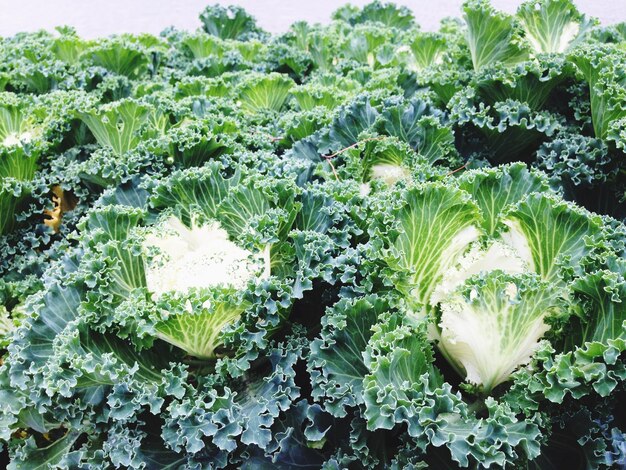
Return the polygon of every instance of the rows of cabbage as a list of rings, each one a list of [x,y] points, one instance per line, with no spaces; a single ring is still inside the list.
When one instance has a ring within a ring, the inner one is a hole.
[[[528,0],[512,15],[497,11],[485,0],[468,0],[459,19],[445,19],[437,33],[422,32],[409,9],[380,3],[337,9],[329,26],[296,22],[285,35],[270,36],[240,7],[207,7],[195,33],[168,29],[160,35],[121,35],[86,41],[67,27],[1,39],[0,48],[0,317],[2,342],[0,438],[15,467],[220,468],[227,467],[422,468],[490,467],[561,468],[564,462],[595,468],[625,464],[624,411],[624,235],[626,86],[624,25],[602,27],[567,0]]]

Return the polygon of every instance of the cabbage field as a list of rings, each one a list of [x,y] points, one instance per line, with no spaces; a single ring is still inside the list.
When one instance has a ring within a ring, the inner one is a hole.
[[[209,6],[200,14],[197,32],[167,29],[160,35],[122,35],[83,41],[70,26],[0,39],[0,446],[12,469],[452,469],[456,468],[565,469],[626,468],[626,24],[606,26],[581,14],[570,0],[527,0],[513,16],[495,10],[487,0],[466,0],[458,19],[445,19],[437,33],[423,33],[409,9],[375,1],[362,8],[342,6],[327,26],[296,22],[286,34],[271,36],[240,7]]]

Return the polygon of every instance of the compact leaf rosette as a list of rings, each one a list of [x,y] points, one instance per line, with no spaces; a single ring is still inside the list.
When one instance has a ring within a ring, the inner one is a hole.
[[[375,288],[379,295],[341,300],[330,312],[319,339],[314,341],[309,365],[314,381],[313,395],[320,399],[329,413],[341,417],[353,406],[361,409],[369,430],[395,430],[404,425],[423,453],[445,445],[456,462],[467,466],[469,457],[502,466],[509,459],[537,459],[544,426],[533,411],[549,402],[561,403],[566,394],[589,394],[591,388],[606,396],[617,387],[623,370],[616,357],[623,352],[624,318],[619,290],[611,288],[612,295],[604,295],[607,269],[622,282],[615,260],[605,269],[596,257],[612,240],[611,222],[572,205],[550,191],[544,175],[530,171],[521,163],[496,169],[468,171],[454,181],[411,184],[370,194],[374,223],[369,227],[370,239],[362,248],[367,261],[362,286],[368,290]],[[553,363],[571,360],[572,355],[585,355],[586,364],[595,368],[597,374],[583,373],[575,377]],[[593,339],[597,323],[614,325],[601,338]],[[532,400],[535,404],[527,414],[522,400]]]
[[[294,398],[293,369],[303,343],[296,341],[289,346],[272,340],[289,317],[294,301],[329,264],[308,262],[323,245],[327,256],[332,256],[333,239],[324,234],[332,227],[332,218],[323,214],[325,202],[312,192],[304,195],[293,183],[212,163],[202,168],[175,172],[167,179],[139,184],[136,180],[106,194],[80,224],[81,235],[79,246],[52,268],[44,282],[47,287],[26,306],[27,317],[11,347],[2,376],[15,387],[2,418],[12,427],[26,425],[36,414],[43,420],[34,426],[41,432],[65,435],[56,445],[74,446],[85,439],[94,440],[84,450],[87,459],[101,447],[108,426],[137,426],[137,446],[155,447],[184,446],[171,454],[185,460],[196,454],[227,454],[234,449],[232,440],[240,434],[261,446],[270,444],[265,434],[280,411]],[[203,401],[216,409],[200,421],[207,427],[192,441],[186,412],[194,413]],[[229,401],[233,423],[225,441],[220,441],[221,406]],[[124,463],[122,451],[112,440],[108,459]],[[98,415],[108,424],[94,427],[88,423]],[[265,390],[275,397],[259,401],[253,397]],[[153,426],[162,426],[167,445],[161,441]],[[29,394],[34,388],[44,391],[47,398]],[[22,458],[33,458],[26,447]],[[266,419],[257,422],[258,414],[266,413]],[[192,399],[196,405],[189,409],[187,400]]]
[[[138,225],[125,232],[113,234],[118,243],[119,263],[110,270],[118,286],[109,286],[119,293],[122,302],[139,288],[154,302],[146,317],[154,320],[142,325],[141,330],[169,342],[196,358],[215,358],[221,343],[219,336],[223,328],[238,319],[255,301],[248,291],[254,291],[257,284],[269,283],[267,287],[275,280],[296,277],[293,268],[293,247],[286,242],[302,204],[296,201],[297,188],[291,184],[243,175],[238,170],[226,177],[217,165],[209,165],[201,170],[176,174],[156,187],[149,203],[159,212],[148,227]],[[283,318],[288,315],[290,305],[278,305],[273,313]],[[138,243],[134,246],[123,246],[132,240]]]
[[[188,355],[198,359],[215,359],[223,345],[222,333],[225,327],[232,326],[250,307],[267,309],[270,313],[255,319],[260,324],[267,321],[268,334],[289,314],[290,283],[297,276],[297,261],[289,236],[303,204],[296,200],[299,190],[292,184],[234,170],[228,174],[217,162],[199,169],[181,171],[158,183],[148,192],[141,190],[145,204],[141,206],[104,203],[87,217],[82,226],[92,262],[101,261],[100,280],[87,296],[94,301],[85,306],[96,322],[116,327],[139,345],[150,346],[156,337],[174,346]],[[257,289],[277,294],[275,306],[255,297]]]

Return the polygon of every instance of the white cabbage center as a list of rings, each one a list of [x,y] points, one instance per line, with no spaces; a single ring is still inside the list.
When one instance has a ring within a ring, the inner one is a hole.
[[[388,185],[391,186],[400,180],[407,179],[410,175],[408,170],[398,165],[381,163],[372,166],[371,171],[371,179],[379,179],[383,181]]]
[[[22,145],[22,143],[29,143],[32,139],[32,133],[27,131],[20,134],[16,132],[14,132],[7,134],[2,142],[3,146],[9,147],[14,146]]]
[[[474,305],[463,300],[461,296],[457,296],[441,304],[442,311],[441,322],[441,340],[446,354],[461,364],[465,370],[467,381],[481,385],[488,390],[505,381],[521,365],[527,363],[539,345],[539,340],[550,327],[543,322],[543,315],[526,318],[518,318],[523,313],[515,309],[515,297],[517,293],[517,286],[511,283],[507,286],[505,294],[507,298],[499,308],[490,303]],[[514,326],[523,321],[526,327],[516,331]],[[474,290],[469,293],[473,301],[480,294]]]
[[[431,305],[440,305],[441,317],[438,331],[434,328],[429,329],[430,336],[439,342],[439,346],[445,356],[463,368],[469,382],[481,385],[487,390],[506,380],[518,366],[527,362],[537,347],[540,339],[549,328],[543,321],[543,314],[535,315],[514,307],[517,285],[510,283],[504,293],[508,298],[506,302],[498,303],[493,299],[480,306],[472,304],[480,295],[491,295],[471,290],[468,302],[457,290],[472,276],[497,270],[512,275],[534,272],[534,266],[531,248],[518,222],[507,220],[508,231],[502,234],[501,239],[493,242],[486,248],[476,243],[450,268],[445,271],[441,281],[436,287],[430,298]],[[513,326],[518,328],[511,334]]]
[[[146,281],[148,290],[157,295],[171,291],[186,292],[192,288],[205,288],[219,286],[232,287],[238,289],[244,288],[249,281],[267,271],[268,260],[264,259],[263,254],[255,254],[238,246],[229,240],[227,232],[216,222],[198,227],[187,228],[177,217],[171,217],[159,228],[161,232],[148,235],[142,244],[146,252],[157,251],[146,267]]]
[[[476,244],[459,260],[458,264],[446,272],[441,282],[436,288],[430,300],[432,305],[436,305],[444,300],[473,275],[498,270],[511,274],[520,274],[527,271],[532,264],[532,258],[529,247],[526,251],[516,249],[519,245],[507,244],[496,241],[483,251],[480,246]],[[516,232],[519,236],[524,237],[520,232]],[[522,246],[521,242],[517,243]]]

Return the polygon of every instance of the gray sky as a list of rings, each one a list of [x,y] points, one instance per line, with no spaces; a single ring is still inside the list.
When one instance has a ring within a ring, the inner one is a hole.
[[[346,2],[339,0],[236,0],[222,1],[198,0],[0,0],[0,36],[9,36],[21,31],[31,31],[43,28],[47,29],[66,24],[76,27],[80,35],[90,38],[125,32],[137,33],[146,32],[157,34],[166,27],[172,25],[180,29],[195,30],[199,25],[198,14],[208,4],[216,3],[241,5],[254,15],[262,28],[277,33],[285,31],[294,21],[301,20],[323,23],[329,21],[331,12]],[[395,2],[412,8],[418,21],[425,30],[436,30],[441,17],[449,16],[460,16],[460,7],[463,0],[399,0]],[[626,21],[626,0],[577,0],[576,3],[583,12],[599,18],[605,24]],[[515,11],[521,0],[491,0],[497,8],[511,12]],[[351,4],[364,5],[371,0],[351,0]]]

